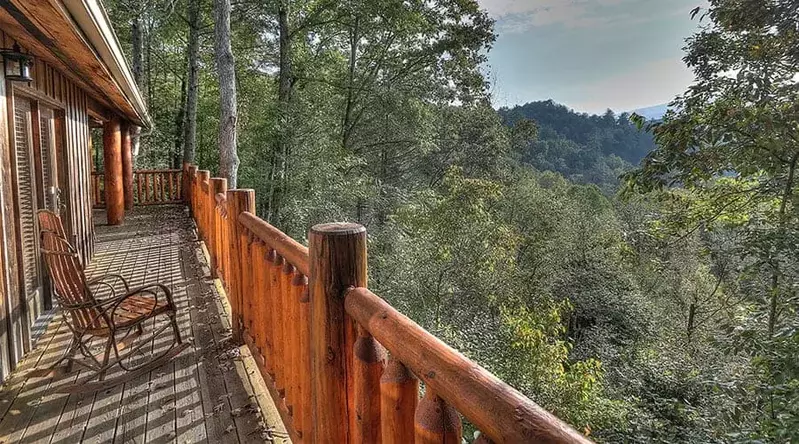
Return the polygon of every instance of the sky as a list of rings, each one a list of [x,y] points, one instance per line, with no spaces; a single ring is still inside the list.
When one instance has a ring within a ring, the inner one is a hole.
[[[690,20],[690,10],[704,4],[705,0],[477,0],[496,21],[495,31],[498,37],[490,53],[486,72],[491,82],[495,106],[510,106],[538,100],[552,99],[580,111],[602,114],[608,108],[621,112],[666,103],[685,90],[692,80],[692,74],[682,61],[684,40],[697,30],[698,22]]]

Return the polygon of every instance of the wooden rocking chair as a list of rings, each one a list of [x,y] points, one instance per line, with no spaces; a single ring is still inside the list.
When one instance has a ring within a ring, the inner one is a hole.
[[[132,290],[122,276],[111,273],[88,281],[76,251],[65,238],[65,233],[59,217],[51,211],[43,210],[38,213],[41,239],[41,250],[64,321],[72,334],[72,340],[64,355],[52,366],[53,370],[67,360],[66,372],[72,371],[73,362],[90,370],[90,375],[73,384],[59,388],[58,392],[69,393],[90,392],[109,388],[133,379],[165,364],[190,345],[182,341],[176,319],[176,310],[170,290],[162,284],[149,284]],[[157,338],[171,326],[172,332],[172,342],[166,350],[141,362],[132,363],[143,347]],[[90,349],[90,344],[96,338],[103,338],[105,342],[103,354],[95,356]],[[124,372],[121,376],[105,379],[105,374],[117,364]],[[144,339],[139,338],[144,334],[143,325],[149,320],[153,320],[154,330]],[[155,318],[165,316],[169,319],[161,326],[155,329]],[[94,296],[102,288],[108,297],[101,298]],[[120,284],[125,291],[121,294],[116,294]],[[84,359],[75,358],[79,351]],[[138,339],[138,344],[132,345]]]

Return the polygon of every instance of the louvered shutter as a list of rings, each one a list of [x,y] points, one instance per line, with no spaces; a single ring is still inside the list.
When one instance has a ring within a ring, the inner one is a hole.
[[[14,107],[15,121],[16,164],[19,207],[20,232],[22,239],[22,263],[24,274],[24,285],[26,300],[34,296],[39,288],[37,234],[35,218],[36,210],[35,198],[36,194],[35,183],[31,158],[31,111],[30,102],[20,98],[16,98]]]
[[[51,193],[52,188],[55,184],[53,180],[52,156],[53,144],[52,119],[52,111],[44,109],[40,109],[40,144],[42,164],[42,177],[44,189],[45,203],[45,208],[54,211],[58,212],[55,206],[54,197]]]

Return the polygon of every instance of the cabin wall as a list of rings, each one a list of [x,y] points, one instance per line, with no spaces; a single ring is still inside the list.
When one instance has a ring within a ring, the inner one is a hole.
[[[81,255],[84,263],[88,263],[94,249],[94,236],[90,181],[91,161],[88,107],[90,99],[86,91],[51,66],[37,59],[32,71],[33,81],[30,85],[6,82],[4,74],[0,69],[0,251],[0,293],[3,297],[0,306],[0,378],[4,379],[22,357],[31,347],[29,323],[19,276],[20,256],[18,237],[19,219],[15,205],[14,164],[13,109],[15,95],[24,96],[55,111],[54,127],[57,140],[54,148],[56,158],[61,159],[57,169],[57,181],[61,194],[61,203],[65,205],[62,214],[67,232],[72,236],[71,241]],[[15,43],[12,37],[0,30],[0,47],[10,47]]]

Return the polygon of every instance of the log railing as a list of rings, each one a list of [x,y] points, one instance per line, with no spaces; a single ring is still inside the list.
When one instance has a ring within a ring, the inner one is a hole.
[[[366,229],[357,224],[323,224],[312,227],[307,248],[255,215],[255,195],[253,190],[228,190],[225,179],[210,178],[210,173],[187,165],[184,174],[185,197],[210,257],[212,273],[222,281],[231,307],[234,340],[248,346],[294,442],[364,443],[462,443],[462,416],[482,432],[478,441],[503,443],[542,442],[589,442],[587,438],[472,361],[442,342],[367,289]],[[424,383],[424,395],[420,397],[420,381]]]
[[[174,203],[182,202],[182,170],[162,169],[160,170],[138,170],[134,171],[132,191],[135,205],[150,205]],[[103,208],[105,204],[104,181],[104,172],[92,172],[92,192],[93,204],[95,208]]]

